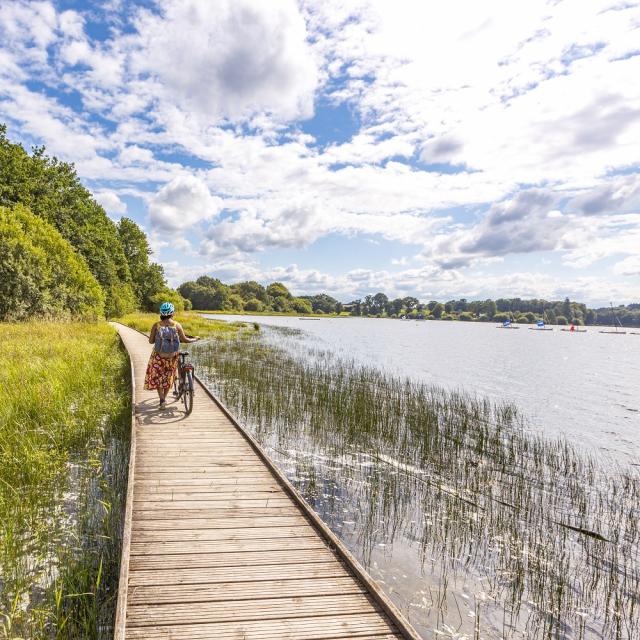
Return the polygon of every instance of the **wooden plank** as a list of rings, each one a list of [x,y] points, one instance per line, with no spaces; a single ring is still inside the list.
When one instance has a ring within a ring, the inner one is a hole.
[[[230,530],[226,529],[196,529],[192,528],[180,530],[133,530],[132,535],[132,542],[157,542],[162,541],[166,542],[179,541],[223,540],[258,539],[302,537],[317,537],[315,530],[309,525],[302,526],[264,527],[255,527],[243,528],[235,527]]]
[[[317,548],[319,549],[296,549],[273,551],[260,551],[232,553],[191,554],[143,556],[130,556],[130,571],[157,569],[171,570],[185,568],[239,567],[280,564],[298,564],[306,562],[318,562],[324,560],[335,560],[332,552],[327,549]]]
[[[220,554],[225,553],[254,551],[258,552],[288,550],[293,549],[299,550],[304,549],[326,549],[326,543],[317,537],[301,537],[285,538],[222,540],[155,541],[131,542],[131,556],[146,556],[184,554],[190,557],[193,554]]]
[[[297,512],[292,515],[274,516],[265,516],[253,517],[244,515],[236,516],[228,516],[221,519],[214,516],[209,518],[151,519],[143,519],[138,512],[132,524],[133,531],[150,530],[154,531],[169,530],[173,531],[195,529],[228,529],[256,527],[268,527],[273,528],[291,526],[307,523],[306,518]]]
[[[327,556],[324,561],[288,564],[245,565],[241,570],[229,571],[229,567],[182,568],[166,571],[162,569],[140,570],[130,573],[129,587],[137,587],[205,584],[222,583],[238,583],[273,580],[273,579],[288,580],[341,577],[350,575],[341,563],[334,558]]]
[[[152,638],[161,638],[166,640],[332,640],[358,638],[394,639],[398,637],[393,628],[379,613],[374,613],[351,615],[335,615],[327,617],[311,617],[291,619],[238,622],[139,627],[132,627],[127,630],[127,640],[148,640]]]
[[[333,596],[292,597],[243,601],[243,607],[229,606],[229,602],[200,602],[196,608],[189,603],[176,603],[152,605],[128,605],[128,626],[152,626],[214,622],[246,621],[250,620],[261,621],[273,619],[319,616],[330,616],[339,611],[341,615],[363,613],[371,610],[372,604],[368,596],[362,593]]]
[[[365,589],[346,574],[341,577],[315,577],[300,579],[268,580],[233,583],[226,582],[186,586],[182,585],[144,586],[131,587],[127,601],[132,605],[152,605],[178,603],[224,602],[248,600],[257,600],[265,598],[292,598],[304,596],[314,596],[320,593],[327,595],[337,595],[365,593]]]

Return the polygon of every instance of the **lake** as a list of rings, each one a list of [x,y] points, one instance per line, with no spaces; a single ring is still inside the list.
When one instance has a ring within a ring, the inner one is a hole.
[[[354,318],[300,319],[296,317],[215,315],[216,319],[236,320],[302,330],[305,334],[303,340],[309,344],[390,372],[450,389],[460,389],[496,400],[513,402],[527,418],[530,429],[552,436],[562,435],[572,444],[597,452],[603,462],[640,464],[640,335],[615,335],[598,333],[603,327],[589,327],[586,333],[563,332],[557,327],[552,331],[533,331],[525,324],[518,330],[501,330],[491,323],[475,323]]]
[[[497,330],[494,325],[350,318],[310,320],[286,317],[214,316],[218,319],[260,323],[260,331],[249,330],[234,338],[214,337],[190,348],[199,377],[229,407],[320,516],[352,552],[424,638],[538,640],[550,638],[618,640],[640,636],[640,483],[637,388],[640,336],[600,334],[595,330],[573,335],[561,331]]]

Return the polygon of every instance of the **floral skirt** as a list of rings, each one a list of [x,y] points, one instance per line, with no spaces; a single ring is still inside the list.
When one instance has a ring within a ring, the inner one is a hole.
[[[168,392],[173,382],[176,372],[179,355],[177,354],[170,358],[163,358],[157,352],[153,351],[149,360],[145,377],[144,390],[156,390],[160,388]]]

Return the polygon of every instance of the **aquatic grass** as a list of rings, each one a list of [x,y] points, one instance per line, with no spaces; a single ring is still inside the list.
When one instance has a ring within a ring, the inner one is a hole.
[[[393,376],[306,345],[298,330],[267,329],[246,339],[205,342],[193,350],[200,374],[272,454],[327,522],[369,568],[427,638],[452,628],[463,637],[546,638],[576,637],[628,638],[640,633],[640,570],[638,520],[640,477],[632,468],[602,469],[591,455],[576,449],[562,439],[550,439],[532,432],[515,407]]]
[[[113,329],[105,323],[34,322],[19,324],[2,324],[3,346],[0,367],[0,638],[110,638],[117,592],[122,518],[126,488],[130,427],[130,378],[128,360]]]

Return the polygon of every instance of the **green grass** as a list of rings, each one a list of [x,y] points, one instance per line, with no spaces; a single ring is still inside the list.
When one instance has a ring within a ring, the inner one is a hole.
[[[213,336],[234,335],[248,326],[244,323],[219,321],[202,318],[198,312],[182,312],[176,314],[175,318],[182,326],[186,334],[192,336],[196,335],[203,338]],[[149,333],[154,323],[159,320],[158,314],[137,312],[113,320],[116,321],[145,333]]]
[[[110,638],[117,592],[121,538],[121,520],[126,492],[130,426],[130,373],[128,359],[114,330],[105,323],[32,322],[0,325],[3,346],[0,373],[0,638]]]

